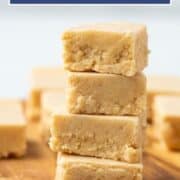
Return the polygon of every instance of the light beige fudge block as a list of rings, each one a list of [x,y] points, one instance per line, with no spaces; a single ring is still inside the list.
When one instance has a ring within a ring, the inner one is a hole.
[[[53,113],[64,110],[65,104],[65,93],[63,93],[59,91],[45,90],[47,91],[42,92],[41,99],[41,103],[42,109],[41,113],[42,121],[42,134],[45,140],[47,141],[49,139],[50,135],[50,126],[52,119],[51,117]]]
[[[23,114],[23,110],[22,106],[21,101],[15,100],[7,100],[3,99],[5,100],[0,100],[0,158],[4,158],[9,156],[13,156],[18,157],[22,156],[25,154],[26,146],[26,125],[25,118]]]
[[[156,136],[160,139],[159,140],[164,142],[169,149],[171,149],[180,150],[180,96],[156,96],[154,100],[154,104],[153,108],[154,114],[154,128]]]
[[[155,75],[149,75],[147,78],[147,96],[148,114],[147,112],[148,119],[152,120],[153,122],[152,116],[153,118],[153,111],[152,106],[153,108],[154,97],[156,97],[158,95],[175,95],[180,96],[180,77],[175,76],[171,76]]]
[[[67,108],[70,113],[85,114],[94,114],[117,115],[139,115],[146,112],[146,80],[144,74],[138,74],[132,77],[127,77],[119,75],[108,74],[96,73],[86,73],[70,72],[68,79],[68,95]]]
[[[33,120],[38,120],[40,119],[41,109],[41,93],[46,90],[53,90],[64,91],[64,90],[66,86],[66,74],[63,68],[61,67],[37,67],[32,70],[30,82],[31,82],[30,88],[31,88],[28,96],[27,107],[27,115],[28,119]]]
[[[133,116],[120,116],[84,115],[80,115],[64,113],[58,113],[53,115],[53,119],[51,127],[51,131],[50,146],[53,151],[58,152],[71,153],[79,155],[97,157],[108,159],[118,160],[123,161],[134,163],[141,161],[142,149],[142,143],[143,139],[142,134],[142,124],[141,120],[137,117]]]
[[[35,90],[33,90],[31,89],[28,95],[28,98],[26,103],[26,107],[25,111],[27,119],[33,121],[38,121],[40,118],[41,106],[40,102],[41,98],[41,91],[37,89]]]
[[[141,180],[143,179],[142,170],[143,168],[142,164],[132,164],[109,160],[100,159],[88,157],[84,157],[68,155],[60,154],[59,152],[57,163],[56,175],[55,180],[107,180]]]
[[[147,43],[148,39],[147,36],[146,27],[140,24],[126,23],[121,22],[121,23],[98,24],[86,26],[82,26],[75,28],[70,29],[64,33],[63,37],[64,47],[64,62],[65,68],[71,71],[93,71],[106,73],[117,74],[121,74],[127,76],[133,76],[138,72],[142,71],[147,64],[148,54],[148,47]]]

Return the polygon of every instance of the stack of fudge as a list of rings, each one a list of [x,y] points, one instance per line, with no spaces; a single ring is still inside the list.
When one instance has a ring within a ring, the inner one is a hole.
[[[56,180],[122,180],[138,180],[142,179],[142,156],[144,136],[144,129],[146,125],[146,78],[141,72],[147,64],[148,55],[147,36],[146,28],[144,25],[127,23],[110,23],[108,24],[99,24],[74,28],[67,31],[63,34],[64,50],[64,61],[65,69],[68,70],[68,84],[66,104],[66,108],[61,111],[54,112],[52,116],[50,146],[52,150],[58,153],[56,176]]]

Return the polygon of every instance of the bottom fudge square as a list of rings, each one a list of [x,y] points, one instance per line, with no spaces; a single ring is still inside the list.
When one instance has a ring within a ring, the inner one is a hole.
[[[60,154],[59,152],[57,163],[56,176],[55,180],[107,180],[142,180],[142,168],[143,170],[142,164],[132,164],[109,160],[100,159],[88,157],[83,157],[77,156]]]

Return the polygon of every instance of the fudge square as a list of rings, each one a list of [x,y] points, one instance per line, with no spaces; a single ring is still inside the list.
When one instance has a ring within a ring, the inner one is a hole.
[[[154,100],[154,104],[153,108],[154,112],[154,129],[156,134],[160,141],[162,141],[169,149],[180,150],[180,96],[156,96]]]
[[[158,95],[175,95],[180,96],[180,77],[176,76],[174,76],[152,75],[147,77],[147,95],[148,113],[148,118],[152,120],[153,122],[152,116],[153,118],[153,111],[152,106],[153,108],[154,97]]]
[[[142,180],[142,171],[143,167],[142,164],[132,164],[116,161],[110,160],[100,159],[89,157],[84,157],[69,155],[67,155],[59,153],[58,156],[56,174],[55,180],[98,180]]]
[[[62,91],[65,89],[66,83],[66,74],[63,69],[63,68],[59,66],[60,67],[39,67],[33,68],[30,79],[31,89],[28,96],[27,106],[27,110],[26,112],[28,119],[33,120],[38,120],[40,119],[41,103],[41,93],[45,90],[57,90]]]
[[[1,99],[0,102],[0,158],[4,158],[10,156],[19,157],[25,154],[26,146],[26,125],[25,118],[23,114],[23,110],[21,102],[18,100],[9,100]]]
[[[127,76],[132,76],[139,72],[143,70],[147,64],[148,54],[147,39],[147,35],[146,28],[144,25],[128,23],[122,23],[97,24],[93,25],[77,27],[78,28],[73,28],[65,32],[62,38],[64,43],[64,62],[65,68],[71,71],[92,71],[108,73],[117,74],[121,74]]]
[[[143,74],[139,73],[132,77],[127,77],[119,75],[111,74],[96,73],[80,72],[70,72],[68,76],[67,103],[67,108],[70,113],[85,114],[93,114],[116,115],[140,115],[146,111],[146,79]]]
[[[51,131],[50,146],[53,151],[58,152],[70,153],[85,156],[99,157],[101,158],[117,160],[134,163],[141,162],[142,148],[142,143],[143,139],[142,134],[142,125],[141,121],[138,117],[132,116],[119,116],[87,115],[75,114],[62,113],[58,114],[54,114],[51,126]]]
[[[65,94],[60,91],[47,90],[43,92],[42,91],[41,97],[41,101],[42,111],[41,109],[42,124],[41,128],[42,134],[44,138],[44,140],[48,140],[50,136],[50,125],[52,120],[51,115],[56,112],[61,111],[65,108]]]

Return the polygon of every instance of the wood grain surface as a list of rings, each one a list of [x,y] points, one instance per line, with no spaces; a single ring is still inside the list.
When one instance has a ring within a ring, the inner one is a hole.
[[[56,162],[56,155],[50,151],[46,143],[42,140],[40,132],[40,124],[36,122],[37,123],[29,123],[27,130],[28,141],[27,146],[27,152],[26,156],[20,159],[14,159],[12,158],[8,159],[0,160],[0,180],[53,180],[54,178]],[[152,152],[153,148],[152,147],[144,152],[144,180],[180,180],[180,169],[176,165],[168,161],[166,161],[161,157],[157,156],[158,153]],[[160,151],[162,155],[165,151]]]

